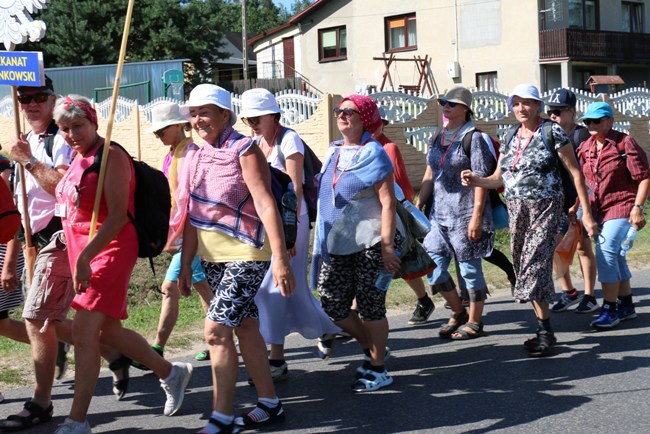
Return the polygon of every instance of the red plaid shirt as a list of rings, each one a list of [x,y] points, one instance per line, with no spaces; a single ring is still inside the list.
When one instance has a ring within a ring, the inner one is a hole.
[[[645,152],[632,137],[611,129],[599,154],[597,150],[597,143],[593,136],[581,144],[577,152],[588,191],[591,209],[594,217],[600,223],[613,219],[622,218],[628,218],[635,203],[639,183],[650,176],[647,156]]]

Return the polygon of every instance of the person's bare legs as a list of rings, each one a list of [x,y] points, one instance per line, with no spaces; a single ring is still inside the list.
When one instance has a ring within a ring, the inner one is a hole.
[[[230,415],[234,414],[233,405],[238,366],[237,350],[233,338],[233,328],[219,324],[211,320],[206,318],[204,328],[205,339],[210,349],[210,361],[212,369],[213,383],[213,409],[226,415]],[[267,360],[264,355],[263,360]]]
[[[0,321],[0,335],[19,342],[25,343],[29,344],[29,337],[27,332],[26,325],[24,322],[16,320],[10,318],[6,318]]]
[[[176,283],[168,280],[164,280],[161,286],[162,299],[161,304],[161,308],[159,320],[156,337],[154,342],[162,348],[164,348],[175,325],[179,314],[179,308],[180,292]]]
[[[58,342],[55,327],[50,324],[40,333],[45,321],[41,320],[26,319],[26,328],[31,346],[32,357],[34,365],[35,385],[33,395],[31,401],[43,408],[47,408],[51,403],[51,392],[54,379],[56,358],[58,351]],[[18,415],[25,416],[29,414],[24,408]]]
[[[284,360],[284,344],[271,344],[270,346],[269,359],[272,360]]]
[[[371,364],[375,366],[380,366],[384,364],[387,341],[388,341],[389,327],[387,319],[385,318],[380,320],[368,321],[362,321],[362,325],[366,335],[368,338],[368,349],[370,350]]]
[[[596,279],[597,273],[595,256],[591,241],[588,237],[583,237],[583,239],[577,243],[577,251],[583,277],[584,281],[584,291],[585,295],[594,296],[595,292]]]
[[[239,340],[239,347],[248,372],[253,382],[257,392],[258,398],[275,398],[276,394],[271,375],[267,358],[266,345],[259,331],[259,321],[251,318],[244,318],[239,327],[235,328],[235,333]]]
[[[422,278],[415,278],[417,279],[404,280],[413,291],[418,299],[420,299],[426,296],[428,296],[426,292],[425,286]]]
[[[75,315],[73,326],[73,336],[75,343],[74,349],[75,355],[75,382],[73,403],[69,414],[70,418],[78,422],[86,422],[88,409],[96,386],[100,368],[100,356],[99,347],[100,331],[106,318],[104,314],[80,309]]]
[[[369,347],[369,338],[367,335],[367,331],[364,326],[356,311],[351,310],[347,318],[335,322],[335,324],[343,330],[350,334],[360,345],[364,349]]]

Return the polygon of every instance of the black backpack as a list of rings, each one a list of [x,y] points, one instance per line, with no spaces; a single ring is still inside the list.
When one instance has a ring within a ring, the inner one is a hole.
[[[120,149],[128,155],[134,167],[136,187],[134,197],[135,215],[128,215],[136,230],[139,244],[138,257],[149,258],[153,270],[153,263],[152,258],[160,254],[167,242],[171,205],[171,196],[168,181],[163,172],[153,168],[142,161],[137,161],[119,144],[111,141],[111,145]],[[93,164],[83,171],[82,177],[91,172],[99,172],[103,153],[103,144],[95,155]]]
[[[304,147],[304,155],[303,170],[304,176],[303,193],[308,210],[309,220],[312,223],[316,221],[317,211],[318,191],[320,183],[320,172],[322,168],[322,162],[308,145],[301,139]],[[280,144],[282,139],[288,128],[282,127],[276,140]],[[282,155],[280,146],[277,151]]]
[[[555,156],[558,170],[562,183],[564,198],[564,204],[563,209],[566,213],[574,205],[578,197],[571,173],[566,169],[561,161],[556,149],[554,139],[552,133],[552,128],[555,122],[544,118],[541,131],[542,140],[548,151]],[[504,140],[505,145],[509,144],[512,139],[517,132],[520,126],[518,125],[514,125],[509,129],[505,135]],[[575,149],[573,145],[571,148],[575,154]]]

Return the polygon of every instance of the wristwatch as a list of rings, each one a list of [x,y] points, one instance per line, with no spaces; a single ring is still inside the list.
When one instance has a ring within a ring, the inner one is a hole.
[[[23,165],[24,167],[27,171],[31,171],[31,170],[38,160],[37,158],[33,157]]]
[[[640,209],[643,214],[645,207],[642,205],[636,204],[632,207],[636,207]]]

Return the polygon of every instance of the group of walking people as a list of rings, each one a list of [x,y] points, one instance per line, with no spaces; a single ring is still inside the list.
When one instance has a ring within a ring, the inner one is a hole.
[[[381,132],[386,122],[373,98],[349,94],[333,111],[342,139],[331,143],[321,167],[311,266],[308,262],[310,226],[304,188],[306,147],[296,132],[280,124],[282,112],[271,92],[261,88],[243,92],[240,119],[251,129],[252,137],[237,133],[230,93],[215,84],[196,85],[185,104],[166,103],[153,110],[153,132],[167,148],[160,167],[169,180],[172,203],[167,251],[173,255],[162,287],[163,301],[156,339],[151,347],[140,335],[120,325],[127,316],[126,293],[138,250],[134,225],[128,217],[134,210],[135,175],[132,161],[119,145],[110,147],[95,237],[88,239],[99,174],[86,170],[106,143],[98,133],[97,115],[89,99],[75,95],[56,98],[50,81],[41,88],[18,88],[20,105],[34,131],[17,139],[8,150],[32,184],[27,190],[29,208],[22,211],[35,235],[52,226],[40,251],[23,313],[25,323],[8,318],[7,312],[20,304],[18,239],[3,248],[0,334],[32,345],[36,379],[34,394],[21,412],[0,423],[4,430],[21,430],[49,420],[53,414],[51,393],[58,340],[74,344],[76,365],[73,409],[56,434],[91,433],[87,415],[99,372],[101,355],[110,363],[117,400],[127,392],[129,365],[152,370],[159,378],[166,397],[163,413],[169,417],[179,411],[192,374],[192,364],[165,361],[164,348],[179,314],[178,300],[196,288],[206,313],[204,332],[207,349],[195,358],[210,361],[214,388],[210,417],[200,434],[231,433],[284,419],[285,413],[273,383],[287,379],[290,371],[284,356],[284,338],[293,331],[316,340],[323,358],[332,355],[332,335],[346,331],[360,345],[360,361],[350,388],[356,393],[373,392],[393,383],[385,363],[389,356],[385,275],[402,276],[411,249],[422,247],[436,268],[425,276],[432,296],[440,292],[452,314],[438,332],[441,339],[464,340],[484,336],[483,310],[489,293],[481,259],[499,256],[494,249],[494,190],[502,187],[508,213],[513,263],[506,269],[516,301],[532,303],[538,331],[522,345],[531,357],[551,355],[556,341],[550,315],[579,303],[579,311],[592,312],[598,308],[594,295],[596,273],[602,285],[604,302],[593,327],[607,329],[635,316],[628,267],[619,247],[631,225],[638,230],[646,224],[643,212],[650,186],[647,156],[632,137],[612,129],[615,115],[607,103],[592,103],[581,118],[587,128],[575,125],[575,95],[563,88],[545,102],[532,84],[517,85],[507,102],[518,123],[506,134],[498,155],[489,137],[473,125],[472,94],[467,88],[455,87],[438,99],[446,124],[430,141],[425,170],[417,200],[398,148]],[[588,237],[577,247],[586,281],[582,298],[572,286],[569,273],[562,276],[563,294],[554,306],[553,255],[562,228],[579,221],[596,245],[595,258]],[[296,188],[298,225],[297,242],[287,249],[281,216],[272,191],[270,166],[287,174]],[[258,397],[257,407],[239,416],[233,414],[238,367],[238,347]],[[428,214],[431,228],[423,240],[416,240],[396,200],[396,187]],[[411,324],[425,323],[435,308],[421,277],[407,278],[418,300]],[[43,138],[53,118],[58,127],[54,150],[47,151]],[[578,192],[576,203],[566,201],[562,170]],[[457,263],[458,287],[448,270],[453,259]],[[191,130],[206,144],[199,146],[184,133]],[[69,307],[77,311],[72,321],[65,319]],[[42,295],[45,286],[58,294]]]

